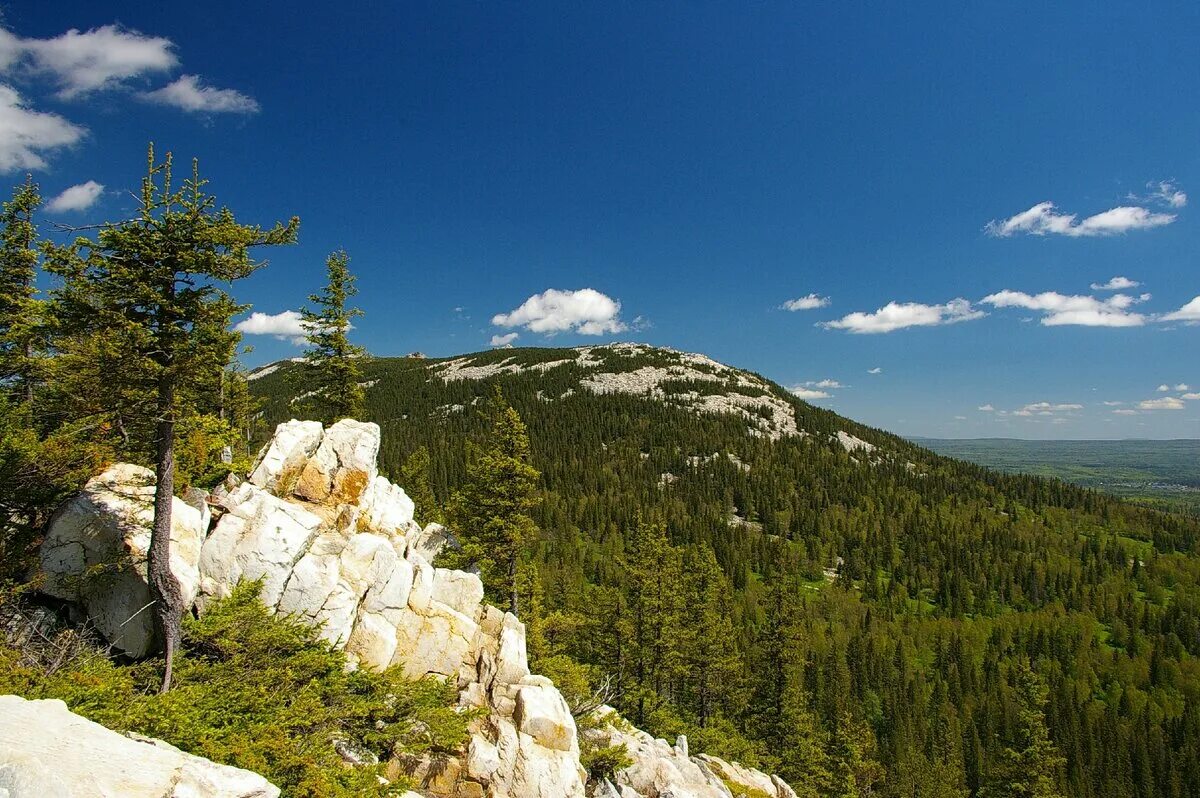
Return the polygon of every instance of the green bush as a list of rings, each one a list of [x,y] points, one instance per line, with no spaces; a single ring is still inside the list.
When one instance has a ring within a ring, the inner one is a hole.
[[[380,673],[366,670],[346,671],[344,654],[318,638],[315,629],[297,620],[270,614],[258,600],[258,584],[241,584],[229,598],[214,603],[202,618],[185,621],[183,643],[175,662],[174,689],[165,695],[156,694],[163,664],[158,660],[119,665],[94,648],[82,650],[62,669],[40,667],[11,644],[0,648],[0,691],[32,698],[60,698],[74,711],[108,727],[161,738],[193,754],[260,773],[280,787],[286,797],[388,796],[402,785],[380,785],[384,764],[349,767],[333,747],[336,741],[384,762],[394,753],[448,752],[462,747],[473,713],[455,711],[455,687],[432,680],[408,681],[396,667]]]

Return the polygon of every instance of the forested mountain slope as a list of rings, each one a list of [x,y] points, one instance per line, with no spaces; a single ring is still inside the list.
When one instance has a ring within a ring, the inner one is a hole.
[[[804,403],[764,378],[691,354],[624,344],[604,347],[499,350],[451,359],[381,358],[362,363],[369,419],[383,426],[382,470],[404,485],[401,468],[412,453],[426,446],[435,501],[443,503],[463,479],[466,444],[484,431],[478,407],[497,384],[527,423],[544,493],[522,615],[530,626],[530,651],[545,661],[568,657],[614,679],[619,706],[634,723],[664,735],[687,731],[695,746],[765,765],[821,795],[951,796],[968,794],[1106,796],[1184,796],[1200,794],[1200,530],[1198,521],[1134,506],[1057,481],[1001,474],[951,459]],[[252,372],[250,387],[265,399],[263,431],[299,412],[289,362]]]

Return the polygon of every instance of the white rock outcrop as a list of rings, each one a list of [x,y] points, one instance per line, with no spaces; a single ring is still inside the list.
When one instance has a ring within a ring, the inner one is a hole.
[[[13,798],[229,798],[277,798],[281,791],[256,773],[223,765],[183,752],[160,740],[117,733],[69,711],[63,702],[55,700],[26,700],[12,694],[0,696],[0,794]]]
[[[331,644],[344,648],[352,666],[380,669],[399,665],[410,678],[433,677],[455,683],[462,707],[486,710],[472,725],[469,744],[457,757],[397,757],[388,764],[389,773],[413,778],[422,798],[583,798],[587,775],[580,764],[580,737],[568,704],[550,680],[530,673],[524,625],[515,616],[483,603],[483,586],[477,574],[434,567],[431,558],[453,538],[436,523],[422,529],[414,520],[412,499],[378,473],[379,427],[346,419],[324,430],[319,423],[293,420],[279,425],[245,483],[231,478],[205,502],[175,503],[171,567],[198,611],[245,579],[262,580],[262,601],[271,609],[311,621]],[[53,520],[41,553],[45,591],[79,605],[108,639],[136,657],[149,652],[152,642],[149,612],[127,620],[149,602],[144,563],[151,515],[152,474],[135,466],[116,465],[89,483],[81,495],[67,502]],[[634,762],[611,785],[621,798],[727,798],[731,795],[716,773],[776,798],[793,798],[792,793],[773,787],[771,777],[710,758],[695,757],[616,720],[590,732],[601,745],[625,744]],[[193,793],[152,793],[166,796],[243,794],[200,790]]]
[[[155,636],[146,565],[153,514],[154,478],[151,470],[130,464],[116,464],[89,481],[81,493],[61,506],[50,521],[40,552],[41,590],[48,595],[80,605],[105,639],[116,647],[137,658],[155,649]],[[185,603],[190,604],[196,598],[200,582],[199,559],[206,529],[201,512],[177,497],[173,499],[170,567],[180,585]]]

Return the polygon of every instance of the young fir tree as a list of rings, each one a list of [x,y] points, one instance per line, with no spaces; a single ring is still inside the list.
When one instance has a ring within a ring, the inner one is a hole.
[[[430,468],[431,460],[428,448],[421,445],[406,459],[400,470],[399,484],[414,502],[415,508],[415,517],[422,523],[444,523],[444,516],[433,492],[430,482]]]
[[[153,526],[146,564],[157,629],[165,657],[162,691],[170,688],[174,652],[178,644],[183,609],[180,588],[169,567],[171,516],[175,482],[176,426],[196,383],[211,385],[214,375],[230,362],[238,337],[229,327],[231,318],[242,310],[222,286],[248,276],[262,264],[251,257],[252,247],[293,243],[299,220],[267,230],[238,222],[206,192],[194,160],[192,176],[178,189],[172,186],[172,155],[158,165],[151,146],[136,216],[131,220],[103,226],[93,239],[82,237],[69,246],[51,248],[47,266],[63,280],[53,300],[66,345],[115,356],[104,359],[113,368],[94,389],[103,392],[110,384],[137,396],[129,408],[140,429],[151,428],[155,482]]]
[[[313,306],[301,310],[308,348],[304,355],[306,368],[299,370],[298,375],[311,393],[312,404],[323,421],[329,423],[361,415],[365,396],[361,381],[360,361],[366,350],[350,343],[348,335],[353,319],[362,315],[361,309],[347,307],[347,302],[357,294],[354,275],[349,270],[349,255],[340,250],[330,254],[326,260],[327,283],[321,293],[310,295],[309,299]]]
[[[16,401],[32,403],[37,376],[38,302],[36,295],[35,281],[38,264],[37,237],[34,215],[41,202],[38,186],[28,177],[23,184],[15,188],[11,199],[3,203],[0,213],[0,387]]]
[[[1064,798],[1058,786],[1058,778],[1065,761],[1050,737],[1045,718],[1047,691],[1041,679],[1028,664],[1022,663],[1017,667],[1014,680],[1019,728],[1017,739],[999,753],[999,761],[992,766],[987,786],[979,792],[984,798]]]
[[[537,535],[537,528],[529,513],[538,505],[537,487],[540,474],[530,463],[530,445],[526,427],[516,410],[505,400],[497,385],[487,407],[491,423],[489,435],[482,447],[468,454],[465,483],[451,501],[448,515],[450,526],[462,542],[461,560],[478,566],[487,592],[496,601],[507,601],[509,611],[517,614],[519,606],[519,571],[523,557]]]
[[[683,681],[691,694],[694,712],[701,727],[706,727],[716,711],[724,707],[734,708],[744,667],[735,644],[736,637],[729,608],[733,590],[721,569],[711,548],[703,542],[687,567],[687,586],[686,617],[681,624],[683,664],[688,677]]]

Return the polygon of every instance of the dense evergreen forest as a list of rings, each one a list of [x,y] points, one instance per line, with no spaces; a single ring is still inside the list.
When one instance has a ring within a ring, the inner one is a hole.
[[[413,358],[370,359],[361,363],[367,417],[383,426],[382,466],[418,497],[418,510],[430,519],[464,481],[467,444],[486,432],[483,404],[496,385],[528,425],[542,496],[534,514],[539,531],[520,590],[534,655],[547,669],[574,662],[595,682],[608,675],[614,702],[634,722],[664,736],[687,732],[694,746],[774,768],[809,795],[1169,797],[1200,795],[1200,522],[1126,503],[1055,480],[1001,474],[945,457],[799,401],[777,386],[720,373],[659,385],[670,396],[760,395],[765,391],[792,406],[801,434],[770,439],[739,413],[704,413],[656,393],[592,392],[583,384],[589,377],[679,364],[678,352],[627,347],[500,350],[459,359],[452,379],[445,362]],[[280,364],[251,375],[250,388],[265,400],[257,437],[293,414],[294,364]]]

